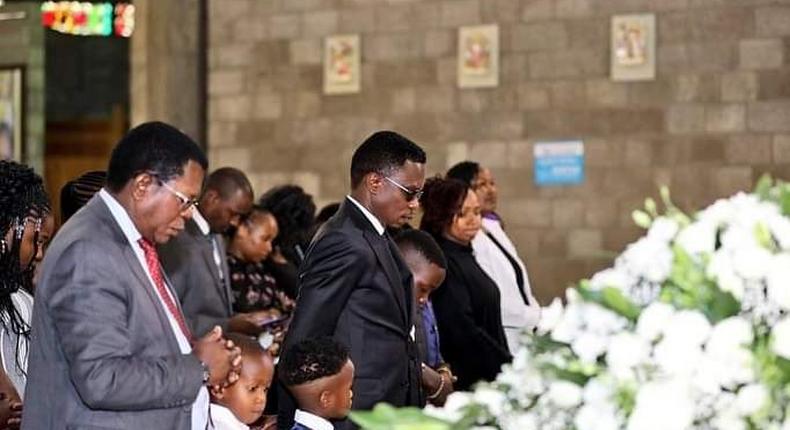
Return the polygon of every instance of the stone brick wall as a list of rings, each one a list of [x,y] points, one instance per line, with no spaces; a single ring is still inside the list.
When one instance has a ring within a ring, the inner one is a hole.
[[[24,65],[25,69],[25,91],[24,100],[25,115],[24,162],[34,168],[38,173],[43,175],[44,138],[45,84],[45,72],[44,29],[40,23],[40,2],[30,1],[8,3],[0,9],[0,13],[25,12],[25,19],[16,20],[0,21],[0,67]]]
[[[493,169],[501,194],[500,211],[527,264],[534,287],[543,301],[561,292],[566,285],[610,263],[613,256],[640,234],[629,215],[663,184],[671,186],[674,199],[682,208],[698,208],[718,197],[749,188],[763,171],[790,178],[790,5],[787,1],[743,0],[210,0],[209,47],[209,144],[212,166],[233,165],[249,172],[258,193],[283,182],[299,182],[322,203],[340,199],[347,189],[350,155],[356,145],[375,129],[390,128],[409,136],[428,149],[430,172],[435,173],[464,158],[474,159]],[[650,82],[620,83],[609,80],[609,25],[612,14],[654,12],[657,18],[657,78]],[[462,91],[456,87],[457,28],[461,25],[499,23],[501,52],[499,88]],[[587,178],[581,187],[539,188],[532,181],[532,147],[537,140],[577,138],[585,141]],[[343,33],[362,34],[362,92],[352,95],[322,96],[322,37]]]

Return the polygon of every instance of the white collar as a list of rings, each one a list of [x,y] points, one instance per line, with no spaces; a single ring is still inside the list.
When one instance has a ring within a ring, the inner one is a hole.
[[[211,410],[211,419],[214,429],[219,430],[249,430],[249,426],[240,421],[231,410],[221,405],[212,402],[210,406]]]
[[[206,219],[205,219],[197,208],[193,207],[192,209],[192,218],[195,222],[200,230],[204,235],[208,235],[210,232],[210,227]]]
[[[124,207],[108,192],[103,188],[99,191],[99,195],[107,206],[116,222],[121,228],[123,232],[130,244],[137,247],[139,239],[143,237],[138,230]]]
[[[323,418],[305,411],[297,409],[294,416],[294,421],[307,427],[313,430],[334,430],[334,427],[331,422]]]
[[[372,214],[371,212],[355,199],[349,195],[347,195],[346,198],[356,205],[370,222],[379,235],[383,235],[385,231],[385,228],[377,217]]]

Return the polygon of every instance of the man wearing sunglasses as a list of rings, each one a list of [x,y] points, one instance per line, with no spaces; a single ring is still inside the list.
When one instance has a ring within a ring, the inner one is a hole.
[[[351,162],[351,190],[336,214],[323,225],[314,238],[300,269],[298,298],[295,313],[284,342],[284,350],[306,338],[330,336],[347,346],[356,369],[352,389],[354,393],[353,410],[369,410],[379,401],[398,406],[420,405],[420,369],[414,335],[412,277],[396,246],[386,232],[386,227],[399,227],[407,223],[415,213],[425,180],[425,153],[421,148],[403,136],[390,131],[381,131],[373,134],[356,149]],[[294,409],[291,398],[281,389],[278,428],[289,429],[293,421]],[[335,422],[335,429],[355,429],[351,421]]]

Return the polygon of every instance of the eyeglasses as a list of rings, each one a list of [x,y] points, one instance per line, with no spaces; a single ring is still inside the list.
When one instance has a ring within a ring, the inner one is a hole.
[[[198,203],[197,199],[191,199],[182,193],[172,187],[157,177],[158,183],[172,194],[179,200],[181,204],[180,211],[182,212],[187,210],[193,207],[197,207]]]
[[[401,190],[404,196],[408,202],[415,201],[413,200],[418,200],[422,197],[423,193],[422,189],[415,190],[411,190],[402,185],[393,179],[385,176],[384,179]]]

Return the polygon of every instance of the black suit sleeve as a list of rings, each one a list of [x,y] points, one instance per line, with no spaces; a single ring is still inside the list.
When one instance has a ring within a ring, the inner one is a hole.
[[[290,346],[306,338],[332,335],[334,331],[341,313],[363,273],[364,265],[358,263],[362,257],[349,238],[336,232],[330,232],[316,242],[302,266],[302,271],[299,281],[299,292],[294,316],[287,333],[283,349],[286,350]],[[285,430],[290,429],[293,422],[293,415],[296,408],[295,400],[282,383],[278,383],[278,429]]]
[[[337,232],[332,232],[323,237],[315,244],[303,266],[299,282],[299,293],[295,313],[287,335],[286,347],[306,338],[322,336],[331,336],[334,332],[338,319],[350,296],[362,276],[365,264],[357,264],[365,258],[361,250],[355,246],[351,239]]]
[[[508,350],[493,338],[475,322],[472,302],[468,289],[475,287],[466,285],[466,280],[448,269],[445,282],[433,295],[433,303],[440,332],[440,343],[444,358],[448,360],[459,378],[459,388],[464,388],[468,385],[482,379],[491,380],[499,373],[502,364],[509,362],[512,358]]]

